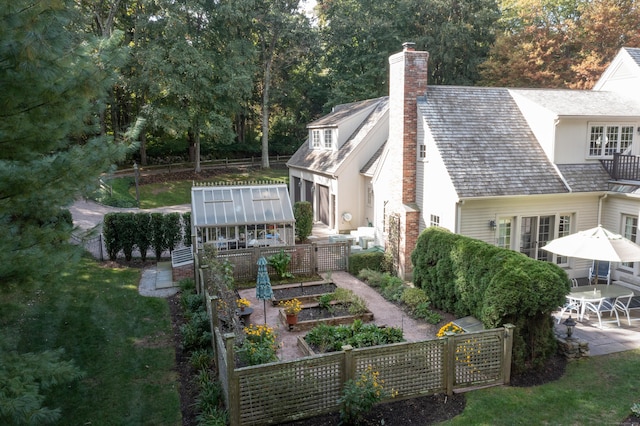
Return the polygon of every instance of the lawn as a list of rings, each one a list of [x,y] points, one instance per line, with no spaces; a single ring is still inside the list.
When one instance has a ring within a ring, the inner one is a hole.
[[[0,305],[0,335],[21,353],[63,348],[65,352],[63,360],[72,360],[85,374],[84,378],[67,386],[60,386],[49,393],[44,405],[51,408],[62,408],[62,419],[55,424],[72,425],[92,424],[97,425],[177,425],[181,424],[180,406],[177,377],[174,371],[175,355],[170,314],[166,300],[139,296],[137,288],[141,270],[122,268],[114,269],[103,267],[89,259],[83,259],[78,271],[73,273],[62,272],[58,278],[38,286],[24,286],[10,291],[3,289]]]
[[[157,182],[139,185],[140,207],[144,209],[185,204],[191,203],[191,190],[193,183],[192,179],[184,180],[162,179]],[[288,183],[288,170],[284,168],[271,168],[269,169],[253,169],[217,175],[213,178],[205,180],[207,182],[219,184],[221,183],[248,184],[255,182],[274,181],[284,183]],[[136,202],[136,196],[135,183],[133,177],[121,177],[108,180],[113,189],[113,196],[105,197],[100,200],[109,205],[114,204],[122,206],[134,206]]]
[[[638,371],[640,371],[640,349],[603,356],[599,356],[568,363],[565,375],[560,380],[543,385],[528,388],[498,387],[470,392],[466,394],[467,402],[464,412],[444,425],[516,425],[521,424],[588,425],[618,425],[629,415],[632,404],[640,400],[640,390],[637,383]]]

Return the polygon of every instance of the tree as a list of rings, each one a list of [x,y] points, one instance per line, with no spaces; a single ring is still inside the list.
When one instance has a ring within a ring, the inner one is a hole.
[[[499,86],[524,87],[562,87],[586,89],[591,88],[619,49],[624,46],[637,46],[640,42],[640,17],[638,0],[547,0],[543,1],[529,0],[502,0],[503,15],[500,21],[502,31],[491,50],[489,58],[481,67],[482,84]]]
[[[2,95],[0,113],[0,282],[7,283],[47,277],[67,266],[78,252],[68,243],[71,228],[63,219],[63,207],[70,205],[78,195],[95,187],[100,173],[106,171],[115,160],[123,157],[127,146],[100,134],[99,119],[107,88],[112,84],[111,62],[117,52],[117,33],[108,39],[96,40],[69,30],[76,19],[73,1],[35,2],[17,0],[5,4],[0,13],[3,24],[0,28],[0,91]]]
[[[257,48],[260,64],[261,75],[259,89],[261,96],[261,131],[262,135],[261,148],[262,168],[269,168],[269,160],[270,94],[273,78],[273,68],[290,69],[293,63],[303,57],[310,48],[310,39],[311,29],[307,18],[299,9],[299,0],[259,0],[256,5],[253,30],[257,41]]]
[[[379,0],[319,0],[320,26],[326,51],[326,66],[331,86],[330,105],[388,95],[388,57],[400,50],[403,42],[415,42],[417,49],[429,51],[429,84],[474,84],[479,78],[477,65],[483,62],[494,39],[493,26],[499,15],[495,2],[491,0],[460,1],[456,0],[402,0],[395,2],[387,2]]]
[[[156,35],[155,43],[150,43],[145,55],[141,57],[143,68],[142,72],[150,81],[149,100],[145,113],[152,125],[163,130],[172,137],[186,137],[189,142],[189,159],[195,163],[195,171],[200,172],[201,137],[205,136],[217,144],[230,144],[234,139],[231,119],[251,90],[251,76],[253,72],[251,61],[253,52],[250,43],[245,37],[250,23],[246,2],[230,0],[215,2],[203,0],[184,0],[164,3],[154,18],[155,25],[148,30]]]

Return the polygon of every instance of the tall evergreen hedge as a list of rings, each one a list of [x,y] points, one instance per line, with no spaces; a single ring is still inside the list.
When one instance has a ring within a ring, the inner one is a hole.
[[[564,303],[565,295],[570,291],[570,283],[565,272],[555,264],[536,260],[514,251],[497,247],[474,239],[451,233],[441,228],[432,227],[422,232],[412,255],[414,284],[425,290],[434,307],[453,313],[458,317],[472,315],[477,318],[488,328],[500,327],[508,323],[515,325],[512,369],[516,372],[538,367],[556,351],[556,345],[551,314],[556,308]]]

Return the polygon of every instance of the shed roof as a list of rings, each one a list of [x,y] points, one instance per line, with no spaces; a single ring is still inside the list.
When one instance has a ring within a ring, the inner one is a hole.
[[[284,183],[276,185],[236,186],[192,186],[191,196],[192,222],[194,227],[213,227],[258,224],[264,223],[273,224],[291,224],[295,223],[292,207],[287,187]]]

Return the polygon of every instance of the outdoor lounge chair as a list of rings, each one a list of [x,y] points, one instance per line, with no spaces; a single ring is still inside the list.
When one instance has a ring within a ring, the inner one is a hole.
[[[611,283],[610,268],[610,262],[606,261],[598,261],[594,260],[589,270],[589,282],[593,284],[599,284],[599,280],[605,280],[608,285]],[[597,277],[597,283],[595,281]],[[595,270],[597,266],[597,271]]]
[[[601,299],[586,301],[584,302],[585,310],[596,314],[598,318],[599,326],[601,329],[603,322],[615,322],[619,328],[620,324],[618,313],[614,306],[610,301],[605,298],[599,298]],[[604,313],[609,313],[611,318],[615,313],[615,321],[614,319],[603,321],[602,317]]]

